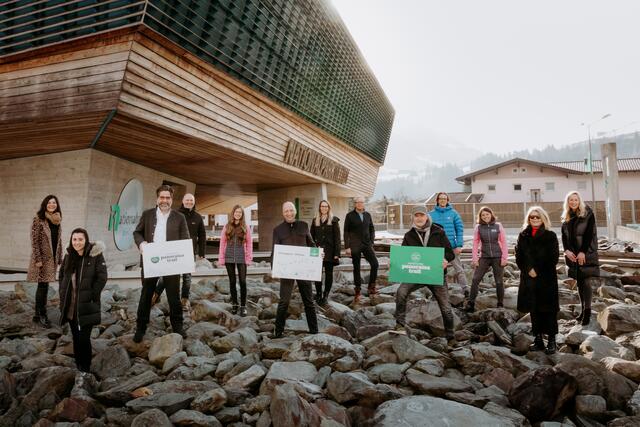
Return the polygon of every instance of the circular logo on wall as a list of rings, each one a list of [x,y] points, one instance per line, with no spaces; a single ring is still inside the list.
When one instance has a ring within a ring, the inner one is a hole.
[[[133,245],[133,232],[139,221],[143,210],[143,185],[138,179],[131,179],[124,187],[119,197],[117,205],[111,205],[111,211],[109,221],[109,230],[112,230],[115,244],[118,249],[122,251],[130,249]]]

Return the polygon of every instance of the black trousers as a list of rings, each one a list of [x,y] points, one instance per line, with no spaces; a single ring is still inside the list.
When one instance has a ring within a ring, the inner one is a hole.
[[[247,289],[246,284],[246,276],[247,268],[246,264],[242,263],[243,264],[226,263],[225,265],[229,278],[231,298],[232,305],[238,305],[237,291],[236,282],[236,269],[237,269],[240,286],[240,296],[241,306],[246,306]]]
[[[188,299],[190,294],[191,278],[191,273],[186,273],[182,275],[182,283],[181,298]],[[155,292],[159,295],[161,295],[165,289],[164,281],[159,280]]]
[[[180,283],[180,275],[174,275],[170,276],[163,276],[162,280],[166,289],[168,302],[170,309],[170,318],[172,327],[174,332],[182,328],[183,322],[182,307],[180,301],[179,291]],[[142,279],[142,290],[137,312],[137,328],[141,331],[146,331],[147,326],[150,317],[151,303],[159,278],[149,278],[147,279]]]
[[[362,279],[360,271],[361,258],[363,255],[370,265],[370,272],[369,285],[375,284],[377,277],[377,273],[379,264],[372,245],[366,245],[368,246],[363,246],[358,250],[351,250],[351,255],[353,266],[354,283],[356,291],[361,289]]]
[[[558,331],[557,312],[544,312],[533,310],[530,313],[532,328],[532,335],[545,334],[552,335],[556,335]]]
[[[288,313],[289,304],[291,299],[295,281],[291,279],[281,279],[280,292],[280,299],[278,305],[275,326],[276,333],[280,333],[284,331],[285,323]],[[312,287],[311,282],[305,281],[297,281],[299,290],[303,301],[309,332],[314,334],[318,332],[318,326],[316,313],[312,293]]]
[[[325,273],[324,282],[324,293],[322,290],[322,282],[320,281],[315,282],[316,294],[319,298],[320,297],[328,296],[332,287],[333,280],[333,276],[334,264],[332,261],[328,262],[324,261],[323,265]]]
[[[70,329],[72,334],[75,361],[78,369],[83,372],[90,372],[92,356],[92,349],[90,337],[91,336],[92,326],[80,327],[76,320],[69,320]]]
[[[49,286],[48,282],[39,282],[38,285],[35,296],[35,316],[47,315],[46,306],[47,298]]]
[[[584,277],[579,277],[577,280],[577,286],[580,300],[582,309],[583,312],[586,309],[591,309],[592,295],[592,290],[591,283]]]

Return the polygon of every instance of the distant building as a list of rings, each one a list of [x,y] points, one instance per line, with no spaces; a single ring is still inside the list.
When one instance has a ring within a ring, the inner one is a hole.
[[[484,203],[507,203],[518,202],[529,203],[552,202],[562,202],[569,191],[576,190],[580,192],[587,201],[592,199],[590,176],[584,161],[576,161],[545,163],[519,158],[516,158],[459,176],[456,180],[464,185],[465,194],[477,197]],[[640,158],[618,159],[619,179],[619,194],[620,200],[633,200],[640,198],[640,190],[637,185],[640,181]],[[600,160],[593,160],[595,191],[595,199],[602,202],[605,197],[604,185],[602,179],[602,168]]]

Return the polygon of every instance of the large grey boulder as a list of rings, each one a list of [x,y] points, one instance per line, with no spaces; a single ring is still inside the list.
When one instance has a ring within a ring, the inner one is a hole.
[[[371,424],[376,427],[420,426],[443,427],[473,425],[482,426],[505,427],[512,427],[513,423],[507,419],[493,415],[481,409],[469,405],[429,396],[410,396],[386,402],[377,408]]]
[[[607,307],[598,314],[597,318],[600,325],[607,336],[613,338],[625,333],[638,331],[640,328],[640,305],[620,303]]]

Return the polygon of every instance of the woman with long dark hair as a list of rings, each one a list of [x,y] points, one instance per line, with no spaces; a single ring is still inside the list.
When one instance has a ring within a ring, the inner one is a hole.
[[[102,242],[90,243],[87,231],[81,228],[75,228],[71,234],[70,240],[59,276],[59,284],[61,319],[61,325],[69,323],[73,339],[74,355],[78,369],[83,372],[90,372],[92,349],[90,339],[92,327],[101,323],[101,311],[100,307],[101,293],[107,281],[107,268],[103,253],[105,246]]]
[[[318,212],[311,225],[310,232],[317,246],[323,248],[324,253],[323,266],[325,271],[324,290],[323,292],[321,281],[315,282],[316,291],[315,300],[317,304],[323,306],[327,305],[328,299],[333,281],[333,270],[335,265],[339,265],[339,260],[341,244],[340,233],[339,218],[333,216],[330,203],[323,199],[319,204]]]
[[[235,205],[233,208],[229,217],[229,221],[222,230],[219,255],[219,265],[225,265],[229,277],[232,308],[232,314],[239,314],[243,317],[247,315],[246,304],[247,289],[246,288],[246,279],[247,265],[251,264],[252,260],[252,250],[253,245],[250,228],[246,223],[243,206]],[[240,307],[238,311],[238,300],[236,284],[236,269],[238,274],[238,279],[240,283]]]
[[[559,250],[557,236],[551,229],[551,224],[547,212],[541,207],[533,206],[528,211],[515,248],[516,262],[521,271],[517,307],[519,312],[530,313],[534,343],[530,346],[530,351],[540,351],[545,350],[543,335],[547,334],[548,338],[546,353],[551,354],[555,353],[557,349],[555,337],[558,332],[557,316],[559,311],[559,302],[556,266],[558,262]]]
[[[33,220],[30,233],[31,239],[31,254],[27,277],[27,281],[38,283],[33,321],[40,324],[44,327],[49,328],[51,324],[48,318],[46,307],[47,296],[49,287],[48,283],[56,280],[56,268],[61,262],[62,251],[61,236],[61,223],[62,215],[59,201],[55,195],[48,195],[42,201],[39,209]]]
[[[581,311],[576,320],[583,325],[589,325],[591,318],[591,310],[592,288],[587,279],[591,277],[598,277],[600,274],[598,252],[598,242],[595,216],[591,208],[585,204],[580,194],[576,191],[571,191],[566,195],[563,207],[561,232],[564,251],[565,261],[568,268],[568,275],[576,280],[581,304]]]

